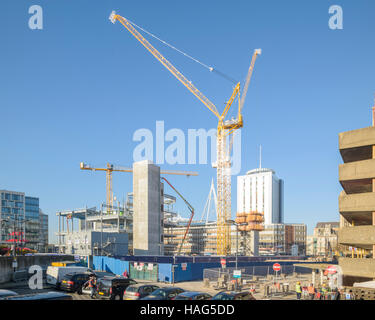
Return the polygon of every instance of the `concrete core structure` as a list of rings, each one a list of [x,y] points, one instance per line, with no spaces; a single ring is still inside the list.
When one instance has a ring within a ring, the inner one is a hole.
[[[374,257],[375,247],[375,127],[369,127],[345,132],[339,134],[339,148],[344,164],[339,165],[339,180],[343,189],[339,197],[340,227],[338,238],[338,243],[348,249],[348,255],[339,259],[339,263],[344,274],[344,285],[352,285],[353,282],[367,281],[375,278],[375,261]]]
[[[163,210],[162,206],[163,190],[160,180],[160,168],[147,160],[133,163],[133,245],[134,255],[163,255]]]

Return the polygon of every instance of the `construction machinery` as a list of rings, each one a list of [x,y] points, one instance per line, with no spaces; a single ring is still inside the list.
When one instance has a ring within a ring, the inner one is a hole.
[[[141,28],[113,11],[109,18],[112,23],[119,21],[148,51],[166,68],[194,95],[218,118],[217,135],[217,161],[216,165],[217,171],[217,255],[228,255],[230,252],[231,239],[230,238],[230,226],[227,222],[231,217],[231,166],[230,155],[227,141],[230,135],[243,126],[242,110],[245,100],[253,71],[255,61],[257,56],[261,54],[261,50],[257,48],[254,52],[245,82],[244,89],[240,98],[240,82],[236,84],[232,94],[221,114],[218,111],[215,105],[202,93],[157,50],[142,36],[135,27]],[[236,119],[227,120],[226,118],[231,107],[237,97],[238,103],[238,113]],[[208,68],[213,72],[213,68]]]
[[[178,251],[177,255],[180,255],[183,245],[189,230],[194,214],[194,209],[190,204],[178,191],[166,178],[162,177],[161,179],[165,181],[180,197],[185,203],[190,211],[191,213],[191,214],[187,227],[185,231],[184,236],[180,245]]]
[[[107,214],[111,213],[113,206],[113,201],[112,178],[112,172],[126,172],[130,173],[133,172],[133,168],[116,166],[112,164],[107,163],[107,168],[101,168],[93,167],[81,161],[80,166],[80,170],[102,171],[106,171],[106,200]],[[161,174],[182,175],[188,176],[197,176],[198,174],[197,172],[185,171],[163,170],[160,171]]]

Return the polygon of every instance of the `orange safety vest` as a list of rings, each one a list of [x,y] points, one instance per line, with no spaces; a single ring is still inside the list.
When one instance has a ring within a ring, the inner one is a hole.
[[[95,286],[95,280],[91,279],[93,280],[89,280],[89,284],[88,282],[90,288],[96,287]]]
[[[314,294],[315,292],[314,287],[313,286],[309,286],[308,289],[308,293],[310,294]]]

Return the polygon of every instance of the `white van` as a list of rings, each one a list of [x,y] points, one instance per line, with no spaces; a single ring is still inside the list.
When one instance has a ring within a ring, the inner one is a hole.
[[[85,272],[90,271],[92,270],[86,267],[72,266],[65,267],[55,266],[48,266],[46,274],[46,280],[47,284],[53,285],[57,287],[58,288],[60,284],[60,282],[63,276],[69,273]]]

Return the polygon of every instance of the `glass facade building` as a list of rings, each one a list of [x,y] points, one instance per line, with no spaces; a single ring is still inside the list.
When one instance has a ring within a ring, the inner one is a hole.
[[[22,242],[24,235],[25,228],[24,224],[25,218],[25,197],[23,193],[8,191],[4,190],[0,190],[0,225],[1,223],[0,232],[0,237],[1,243]]]
[[[26,220],[25,225],[25,234],[26,246],[36,249],[38,247],[40,230],[39,204],[39,198],[25,196],[25,216]]]
[[[40,216],[39,214],[40,220],[40,240],[39,247],[38,251],[43,252],[48,252],[48,215],[43,213],[41,209],[40,212]]]
[[[48,216],[40,212],[39,205],[39,198],[26,196],[23,192],[19,192],[4,190],[0,190],[0,243],[3,244],[10,245],[16,242],[17,246],[26,247],[40,251],[40,248],[46,248],[48,244]]]

